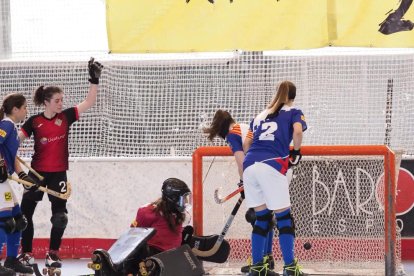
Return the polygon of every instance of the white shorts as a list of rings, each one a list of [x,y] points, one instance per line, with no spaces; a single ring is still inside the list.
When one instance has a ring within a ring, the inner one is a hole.
[[[11,210],[14,206],[18,204],[18,199],[9,181],[9,180],[4,181],[6,182],[0,183],[0,211],[9,210]]]
[[[291,203],[290,201],[289,186],[287,177],[272,167],[264,163],[258,162],[250,166],[244,171],[243,176],[245,195],[245,199],[247,207],[251,208],[260,206],[265,204],[269,210],[276,210],[290,207]]]

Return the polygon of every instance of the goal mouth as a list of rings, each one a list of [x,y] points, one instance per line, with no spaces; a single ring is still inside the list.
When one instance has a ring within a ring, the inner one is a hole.
[[[376,273],[371,275],[394,275],[400,265],[400,236],[396,229],[395,198],[396,180],[396,172],[399,168],[400,157],[396,162],[396,154],[386,146],[367,145],[359,146],[304,146],[300,149],[304,157],[298,166],[294,167],[290,184],[290,193],[296,228],[295,255],[306,272],[306,267],[323,271],[347,271],[353,275],[358,275],[367,269]],[[215,189],[219,188],[224,195],[234,191],[238,177],[236,165],[229,147],[200,147],[193,153],[193,189],[194,207],[193,214],[195,233],[199,235],[207,235],[219,233],[236,199],[231,199],[222,204],[215,203],[213,194]],[[244,213],[247,208],[243,205],[225,237],[231,245],[229,263],[243,264],[251,254],[250,246],[251,225],[244,220]],[[273,253],[277,261],[282,259],[279,248],[276,230],[273,246]]]

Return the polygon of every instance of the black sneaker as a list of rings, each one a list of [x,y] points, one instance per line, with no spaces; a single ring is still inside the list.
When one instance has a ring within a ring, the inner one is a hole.
[[[32,268],[21,263],[17,258],[18,257],[7,257],[4,263],[4,267],[12,270],[17,273],[28,274],[33,274],[34,272]]]

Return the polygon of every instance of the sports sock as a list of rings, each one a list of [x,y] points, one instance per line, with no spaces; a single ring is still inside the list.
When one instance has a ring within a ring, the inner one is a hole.
[[[265,236],[258,234],[253,231],[252,234],[252,258],[253,264],[255,264],[262,261],[264,253],[265,245],[267,237],[267,235]],[[258,220],[256,220],[255,225],[255,227],[259,227],[265,231],[268,227],[268,221]],[[266,209],[261,211],[256,211],[256,217],[263,216],[272,211]]]
[[[283,258],[285,265],[291,264],[294,260],[294,236],[291,234],[279,234],[279,242]],[[290,213],[290,209],[288,209],[282,212],[278,213],[275,214],[275,215],[277,222],[278,229],[280,229],[284,227],[292,227],[292,221],[289,217],[289,219],[278,220],[278,218],[282,218]]]

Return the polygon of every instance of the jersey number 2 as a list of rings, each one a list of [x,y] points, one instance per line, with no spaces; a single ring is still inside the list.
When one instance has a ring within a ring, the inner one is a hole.
[[[262,132],[259,137],[259,140],[269,140],[274,141],[274,133],[277,129],[278,127],[276,122],[266,122],[262,124]]]

